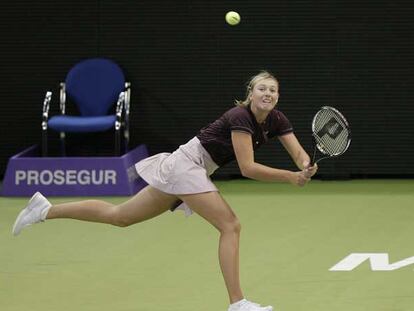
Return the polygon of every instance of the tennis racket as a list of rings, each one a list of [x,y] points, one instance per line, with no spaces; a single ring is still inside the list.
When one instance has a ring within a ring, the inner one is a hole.
[[[345,118],[337,109],[327,106],[323,106],[314,116],[312,123],[313,147],[312,166],[322,160],[325,159],[342,155],[349,147],[351,142],[351,132],[349,124]]]

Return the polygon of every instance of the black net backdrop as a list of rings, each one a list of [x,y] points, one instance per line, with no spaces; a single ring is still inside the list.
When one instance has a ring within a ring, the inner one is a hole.
[[[414,176],[414,164],[411,160],[414,149],[414,130],[411,124],[414,114],[412,86],[413,78],[413,29],[412,15],[414,4],[404,1],[298,1],[294,0],[272,1],[156,1],[78,1],[62,2],[41,0],[8,2],[3,4],[1,12],[0,87],[1,96],[0,115],[1,132],[0,173],[4,174],[8,158],[30,145],[40,143],[41,106],[46,89],[54,91],[51,114],[58,112],[58,86],[71,66],[80,60],[91,57],[108,57],[120,63],[132,85],[131,112],[131,147],[145,142],[153,153],[172,150],[195,135],[200,128],[213,121],[222,113],[233,106],[234,100],[244,98],[246,80],[262,69],[270,70],[279,77],[281,85],[279,107],[293,123],[296,134],[306,149],[311,150],[311,121],[315,112],[323,105],[337,107],[347,117],[354,135],[350,150],[340,158],[324,162],[319,173],[326,177]],[[68,136],[68,146],[79,146],[79,139],[87,146],[98,141],[98,147],[72,150],[92,154],[108,154],[113,146],[113,135],[106,133],[82,137]],[[277,141],[263,147],[255,156],[258,162],[282,168],[293,168],[292,161]],[[232,27],[224,23],[224,14],[230,10],[238,11],[243,19],[238,26]],[[236,163],[218,170],[216,177],[239,175]],[[68,107],[70,111],[76,112],[76,108]]]

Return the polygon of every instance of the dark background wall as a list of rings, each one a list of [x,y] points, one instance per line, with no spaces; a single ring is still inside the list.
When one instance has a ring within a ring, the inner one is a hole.
[[[353,142],[348,153],[334,161],[327,161],[321,165],[320,175],[328,177],[414,176],[413,101],[413,47],[412,14],[414,5],[406,1],[313,1],[309,0],[201,1],[103,1],[63,1],[40,0],[8,2],[2,5],[1,15],[0,84],[0,125],[0,174],[4,174],[8,158],[30,145],[40,143],[40,128],[41,106],[46,89],[54,91],[51,114],[58,112],[58,85],[72,65],[87,57],[108,57],[119,63],[132,83],[131,145],[146,143],[152,152],[170,151],[196,134],[198,130],[232,106],[235,99],[244,99],[246,80],[262,69],[270,70],[279,77],[281,84],[279,107],[291,120],[303,145],[310,149],[310,123],[313,115],[321,105],[335,106],[347,116],[353,129]],[[263,147],[256,156],[260,162],[278,167],[293,168],[290,160],[278,142]],[[240,25],[232,27],[224,23],[224,14],[229,10],[237,10],[243,19]],[[112,135],[86,137],[89,142],[99,141],[103,149],[112,147]],[[216,176],[228,176],[239,173],[235,164],[222,169]],[[69,144],[75,145],[76,137],[69,137]]]

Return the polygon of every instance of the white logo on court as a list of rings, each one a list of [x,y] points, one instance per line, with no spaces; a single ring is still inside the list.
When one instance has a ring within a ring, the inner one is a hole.
[[[414,256],[398,261],[394,263],[389,263],[389,257],[388,253],[352,253],[346,257],[328,270],[331,271],[351,271],[358,267],[366,261],[369,261],[370,265],[372,271],[391,271],[395,270],[414,264]]]

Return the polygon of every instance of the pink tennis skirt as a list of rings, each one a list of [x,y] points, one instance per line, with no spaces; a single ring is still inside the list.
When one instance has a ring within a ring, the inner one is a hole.
[[[193,194],[214,191],[219,191],[209,177],[218,167],[216,163],[211,158],[209,154],[204,148],[196,136],[185,144],[180,146],[177,150],[172,153],[160,153],[150,157],[146,158],[135,164],[138,175],[146,181],[150,185],[166,193],[179,195],[182,194]],[[176,208],[179,210],[184,210],[186,216],[193,214],[191,210],[184,202]]]

